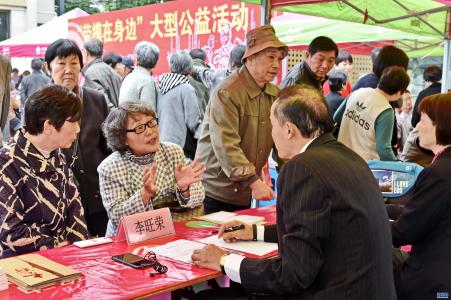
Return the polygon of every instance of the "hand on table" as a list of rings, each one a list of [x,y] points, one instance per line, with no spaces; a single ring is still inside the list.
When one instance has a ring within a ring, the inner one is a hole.
[[[221,271],[220,262],[221,257],[227,253],[226,251],[212,244],[210,244],[205,246],[201,249],[197,249],[193,251],[192,257],[193,263],[199,266],[199,267],[206,268],[218,271]]]

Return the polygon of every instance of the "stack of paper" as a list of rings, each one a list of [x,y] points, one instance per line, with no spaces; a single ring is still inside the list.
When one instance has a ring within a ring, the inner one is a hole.
[[[262,256],[266,255],[278,250],[278,243],[269,243],[261,241],[239,241],[232,243],[226,243],[222,238],[220,239],[215,235],[197,241],[193,241],[181,239],[164,244],[164,245],[152,247],[147,247],[143,252],[153,251],[158,256],[162,256],[187,263],[192,263],[191,257],[194,250],[203,248],[208,244],[214,244],[222,248],[234,250],[241,252]]]
[[[241,221],[248,224],[255,224],[264,221],[265,218],[261,216],[242,215],[231,212],[220,211],[220,212],[213,213],[202,216],[196,217],[197,219],[201,219],[207,221],[219,224],[225,223],[230,221],[235,220]]]
[[[79,278],[81,274],[80,272],[55,262],[38,254],[28,254],[26,255],[18,256],[0,260],[0,265],[6,273],[9,281],[17,285],[26,291],[30,290],[39,289],[58,283],[75,280]]]
[[[2,291],[8,289],[8,282],[6,274],[2,268],[0,266],[0,291]]]
[[[157,255],[167,257],[175,260],[184,262],[188,263],[192,263],[191,256],[194,250],[203,248],[206,245],[198,242],[181,239],[159,246],[153,247],[146,247],[143,253],[147,253],[149,251],[153,251]]]
[[[274,251],[278,250],[278,243],[272,243],[260,241],[237,241],[230,243],[225,242],[222,238],[218,238],[217,235],[214,235],[197,241],[201,243],[208,244],[214,244],[219,247],[224,248],[255,255],[259,256],[263,256],[269,254]]]

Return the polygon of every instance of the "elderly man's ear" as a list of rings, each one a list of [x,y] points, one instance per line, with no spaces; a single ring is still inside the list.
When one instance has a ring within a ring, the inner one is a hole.
[[[295,131],[294,124],[293,124],[290,122],[286,122],[285,125],[286,126],[287,138],[290,139],[294,137],[295,135]]]

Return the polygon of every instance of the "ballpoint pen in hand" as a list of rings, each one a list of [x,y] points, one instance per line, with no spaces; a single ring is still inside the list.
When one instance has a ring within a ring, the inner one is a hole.
[[[224,229],[224,233],[232,232],[234,231],[241,230],[245,228],[245,225],[244,224],[240,224],[238,225],[232,226]],[[217,234],[220,232],[217,230],[213,230],[212,229],[211,234]]]

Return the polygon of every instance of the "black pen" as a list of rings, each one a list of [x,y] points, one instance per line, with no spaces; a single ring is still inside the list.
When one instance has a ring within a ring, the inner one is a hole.
[[[245,228],[245,225],[243,224],[239,224],[241,225],[237,225],[230,227],[224,229],[224,233],[232,232],[234,231],[241,230]],[[211,234],[218,234],[219,231],[217,230],[213,230],[212,229]]]

